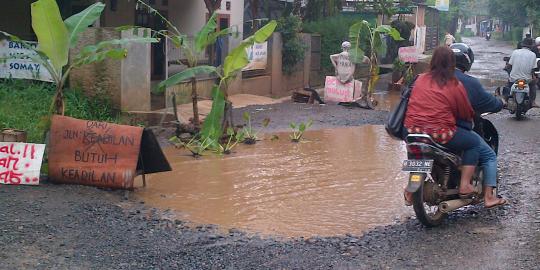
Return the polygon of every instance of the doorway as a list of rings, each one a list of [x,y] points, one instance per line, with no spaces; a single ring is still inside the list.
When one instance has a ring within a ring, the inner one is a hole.
[[[159,42],[151,44],[151,80],[164,80],[166,76],[167,65],[166,60],[166,39],[161,38]],[[136,10],[135,21],[135,25],[144,27],[149,28],[155,31],[159,31],[168,29],[166,23],[157,16],[148,12],[147,10]],[[167,11],[159,10],[158,12],[162,14],[165,18],[169,18],[168,17]]]

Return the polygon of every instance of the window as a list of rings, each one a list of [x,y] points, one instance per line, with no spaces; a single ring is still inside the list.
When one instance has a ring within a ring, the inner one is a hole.
[[[231,1],[226,1],[226,10],[229,11],[231,10]]]

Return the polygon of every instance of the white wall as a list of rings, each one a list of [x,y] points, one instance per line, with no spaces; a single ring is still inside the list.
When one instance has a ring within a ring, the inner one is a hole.
[[[229,48],[233,48],[237,46],[240,41],[242,40],[244,16],[244,0],[223,0],[221,8],[219,13],[226,14],[230,15],[230,25],[236,29],[239,33],[238,39],[231,37],[229,44]],[[231,10],[229,11],[226,10],[226,2],[231,2]]]
[[[182,33],[185,33],[189,36],[194,36],[206,22],[207,12],[206,6],[202,0],[193,0],[189,1],[181,0],[169,0],[169,18],[171,21]],[[223,0],[221,8],[218,12],[220,14],[226,14],[230,15],[230,25],[235,27],[240,33],[239,37],[235,39],[231,37],[229,47],[232,48],[238,44],[241,40],[243,29],[244,0],[230,0],[231,3],[231,11],[226,11],[226,4],[229,0]]]

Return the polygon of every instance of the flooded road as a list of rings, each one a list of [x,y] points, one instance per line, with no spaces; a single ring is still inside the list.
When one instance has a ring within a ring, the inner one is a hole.
[[[462,41],[471,47],[475,55],[475,60],[469,74],[479,79],[485,88],[490,91],[494,90],[497,87],[502,85],[507,81],[508,75],[503,69],[505,66],[505,62],[503,61],[503,57],[511,55],[513,48],[506,42],[494,40],[487,41],[481,38],[468,38],[464,37]]]
[[[398,91],[385,91],[383,92],[379,92],[373,93],[373,96],[378,103],[375,109],[375,110],[390,111],[399,103],[401,93]]]
[[[328,236],[359,233],[375,226],[389,224],[411,215],[412,210],[403,205],[402,193],[405,177],[400,171],[405,154],[404,145],[388,137],[382,126],[364,126],[351,128],[339,128],[328,130],[308,131],[303,142],[295,144],[288,139],[288,133],[278,133],[279,140],[270,140],[271,134],[253,146],[239,146],[231,156],[222,157],[210,155],[195,160],[183,150],[168,148],[166,153],[174,172],[147,176],[148,186],[137,191],[137,196],[152,206],[174,210],[181,217],[200,224],[217,224],[223,229],[238,228],[257,233],[282,236]]]

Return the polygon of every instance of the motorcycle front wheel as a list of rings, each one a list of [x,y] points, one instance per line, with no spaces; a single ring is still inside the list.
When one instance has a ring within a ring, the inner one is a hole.
[[[426,182],[413,194],[412,201],[414,210],[417,218],[424,226],[429,227],[435,227],[440,225],[447,216],[447,215],[440,210],[438,205],[430,205],[425,202],[424,198],[425,192],[432,192],[428,190],[430,185]]]

